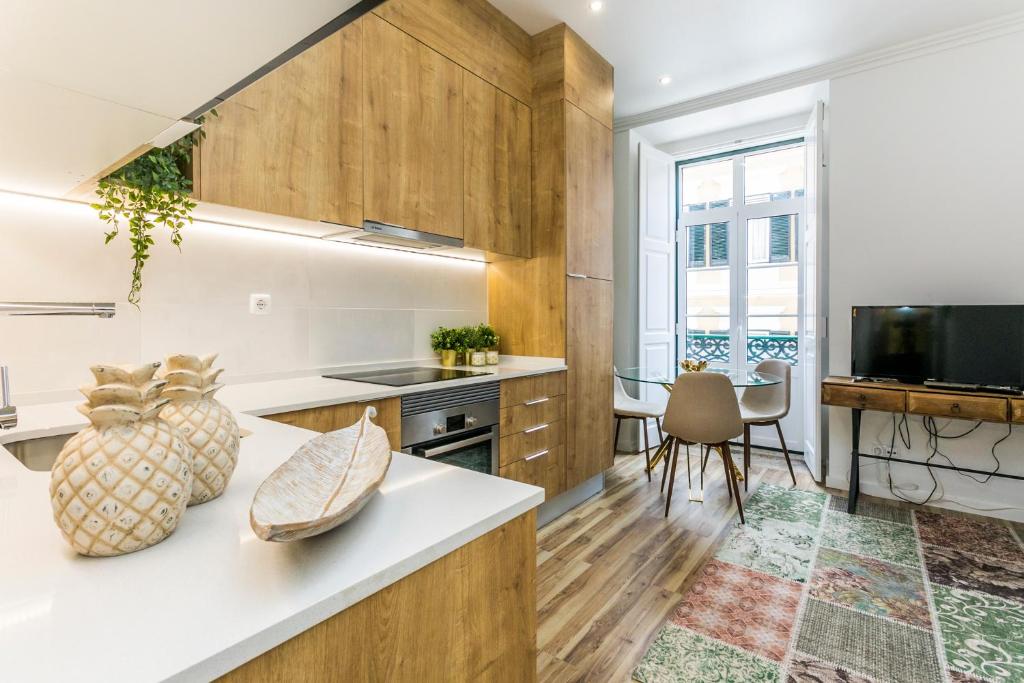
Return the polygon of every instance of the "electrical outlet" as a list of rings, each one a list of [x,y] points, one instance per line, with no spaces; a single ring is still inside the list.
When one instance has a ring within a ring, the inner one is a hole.
[[[875,445],[872,450],[872,453],[877,456],[884,457],[900,457],[900,451],[899,447],[889,447],[888,445],[880,446]]]
[[[271,313],[271,294],[251,294],[249,308],[251,314],[258,315],[267,315]]]

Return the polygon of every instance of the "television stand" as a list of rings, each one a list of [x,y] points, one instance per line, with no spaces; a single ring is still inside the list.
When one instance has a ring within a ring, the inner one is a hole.
[[[991,472],[935,463],[930,463],[859,452],[861,416],[864,410],[945,418],[963,419],[1005,424],[1010,423],[1024,423],[1024,396],[1009,397],[1004,393],[989,391],[982,387],[975,391],[965,391],[933,386],[889,382],[875,383],[870,387],[860,384],[852,377],[829,376],[822,381],[821,396],[822,405],[850,408],[852,422],[851,467],[848,512],[854,515],[859,491],[859,461],[862,457],[1007,479],[1024,480],[1024,476]]]

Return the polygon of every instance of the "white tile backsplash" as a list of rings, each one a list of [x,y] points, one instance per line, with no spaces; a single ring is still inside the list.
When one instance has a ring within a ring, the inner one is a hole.
[[[0,301],[116,301],[115,319],[0,317],[0,363],[11,366],[14,397],[24,403],[68,399],[73,389],[89,381],[88,365],[98,362],[130,363],[160,359],[173,352],[218,352],[228,380],[349,364],[397,361],[430,356],[429,333],[439,325],[473,324],[486,320],[486,277],[484,264],[357,246],[315,242],[308,239],[196,222],[186,230],[181,254],[169,244],[161,230],[145,271],[141,311],[126,302],[130,273],[130,251],[123,235],[112,245],[103,246],[104,226],[85,205],[0,193]],[[249,293],[270,293],[273,313],[264,317],[248,314]]]

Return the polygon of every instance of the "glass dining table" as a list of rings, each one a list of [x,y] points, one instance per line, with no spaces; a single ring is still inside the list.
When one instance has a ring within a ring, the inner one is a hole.
[[[658,384],[671,393],[677,376],[687,372],[678,364],[673,364],[668,370],[644,367],[633,367],[615,371],[616,376],[623,380],[651,384]],[[701,372],[722,374],[728,377],[734,388],[744,388],[768,386],[782,383],[784,378],[750,369],[741,370],[718,368],[707,368]],[[653,471],[662,458],[667,458],[670,440],[666,436],[659,446],[647,469]],[[702,493],[693,493],[692,488],[689,492],[689,499],[694,502],[703,502]],[[742,473],[736,467],[737,480],[743,480]]]

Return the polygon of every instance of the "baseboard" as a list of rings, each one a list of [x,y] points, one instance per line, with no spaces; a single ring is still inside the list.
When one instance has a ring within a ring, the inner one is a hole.
[[[604,473],[602,472],[571,489],[542,504],[537,511],[537,527],[541,528],[604,490]]]

